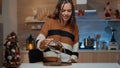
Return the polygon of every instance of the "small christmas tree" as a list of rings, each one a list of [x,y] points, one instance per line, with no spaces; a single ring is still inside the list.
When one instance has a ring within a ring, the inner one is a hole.
[[[16,34],[13,32],[11,34],[7,36],[5,44],[4,43],[5,49],[5,55],[4,53],[5,61],[5,66],[8,68],[18,68],[16,67],[20,65],[20,52],[17,38]]]

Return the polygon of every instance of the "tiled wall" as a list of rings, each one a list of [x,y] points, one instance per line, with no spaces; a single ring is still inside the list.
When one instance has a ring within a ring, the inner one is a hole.
[[[112,32],[108,26],[112,27],[113,28],[117,30],[114,32],[115,39],[118,44],[119,44],[119,49],[120,47],[120,41],[119,43],[120,39],[120,21],[109,21],[105,20],[101,21],[97,20],[99,21],[95,20],[97,21],[91,20],[89,20],[85,19],[87,20],[82,21],[84,20],[80,21],[77,22],[77,23],[79,27],[79,33],[80,37],[79,35],[80,41],[81,43],[82,41],[82,47],[84,47],[84,39],[89,37],[90,35],[91,38],[95,38],[96,33],[97,34],[100,34],[101,38],[100,36],[100,42],[106,42],[106,44],[108,47],[111,40],[112,36]],[[95,44],[94,45],[96,48]]]

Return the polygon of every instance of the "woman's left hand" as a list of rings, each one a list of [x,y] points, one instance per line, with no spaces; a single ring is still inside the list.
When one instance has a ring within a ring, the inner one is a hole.
[[[71,58],[70,61],[72,63],[76,63],[76,61],[75,60]]]

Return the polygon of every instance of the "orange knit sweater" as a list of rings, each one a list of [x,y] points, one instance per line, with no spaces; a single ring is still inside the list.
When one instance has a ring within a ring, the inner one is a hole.
[[[72,56],[72,55],[76,56],[77,59],[78,55],[77,53],[76,53],[78,49],[79,37],[78,32],[79,34],[78,29],[78,27],[76,23],[74,30],[67,26],[65,26],[62,24],[57,20],[52,19],[48,19],[47,22],[45,22],[41,30],[39,35],[36,40],[37,40],[37,47],[40,48],[39,46],[41,45],[45,45],[44,39],[48,38],[52,38],[57,41],[60,41],[63,45],[69,54],[69,51],[72,53],[68,55]],[[47,48],[48,51],[44,50],[44,52],[49,52],[49,48],[48,50]],[[48,56],[48,53],[43,55],[46,57],[47,54]]]

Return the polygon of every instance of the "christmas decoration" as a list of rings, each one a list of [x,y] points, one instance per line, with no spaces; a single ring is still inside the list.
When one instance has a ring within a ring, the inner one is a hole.
[[[107,19],[109,19],[111,17],[112,11],[111,6],[110,8],[110,3],[109,0],[106,4],[105,8],[104,9],[105,13],[104,14]]]
[[[4,53],[5,61],[5,66],[8,68],[17,68],[20,64],[20,51],[17,38],[16,34],[13,32],[11,32],[11,34],[7,36],[5,44],[4,43],[5,49],[5,55]]]
[[[85,11],[83,10],[78,10],[78,16],[84,16],[85,15]]]
[[[35,45],[35,41],[32,35],[30,33],[30,35],[26,40],[26,50],[31,50],[36,48]]]
[[[117,8],[115,11],[115,13],[116,19],[120,19],[120,12]]]

